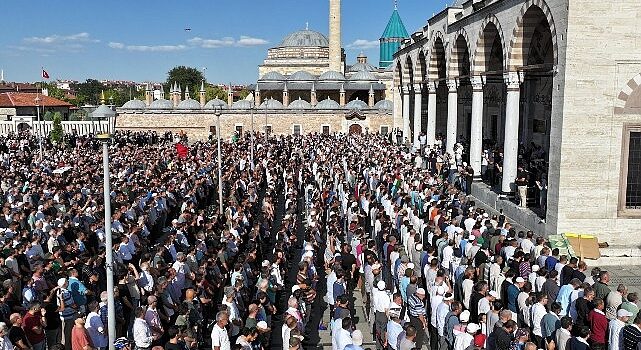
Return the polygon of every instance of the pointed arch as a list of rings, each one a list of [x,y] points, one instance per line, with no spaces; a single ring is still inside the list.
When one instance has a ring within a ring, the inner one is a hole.
[[[416,57],[414,67],[415,72],[414,76],[414,82],[418,84],[419,83],[424,83],[427,79],[426,77],[427,71],[426,56],[424,50],[420,49]]]
[[[439,31],[436,31],[432,37],[432,45],[429,54],[429,63],[427,76],[428,80],[435,81],[441,80],[446,78],[446,68],[447,66],[445,50],[445,42],[443,34]]]
[[[509,47],[507,66],[509,71],[515,71],[527,64],[526,60],[531,48],[530,46],[533,32],[537,25],[538,16],[530,15],[533,11],[540,10],[547,21],[548,26],[551,33],[553,61],[555,67],[558,63],[558,47],[555,23],[550,8],[544,0],[528,0],[521,8],[520,14],[513,29]]]
[[[406,84],[410,84],[410,85],[414,83],[414,65],[413,63],[410,55],[406,55],[405,59],[404,72],[404,83]]]
[[[487,71],[494,69],[488,66],[494,49],[495,50],[497,43],[497,39],[501,50],[501,70],[504,71],[506,66],[507,52],[502,27],[497,17],[490,13],[482,22],[477,38],[478,38],[472,58],[472,74],[477,75],[482,74]]]
[[[470,72],[470,68],[471,64],[470,57],[469,39],[466,31],[462,28],[457,31],[453,37],[454,39],[454,43],[451,48],[449,59],[450,61],[448,67],[448,78],[455,78],[461,76],[468,76]]]
[[[401,64],[400,60],[397,59],[395,63],[394,76],[394,86],[398,88],[402,86],[403,82],[403,68]]]

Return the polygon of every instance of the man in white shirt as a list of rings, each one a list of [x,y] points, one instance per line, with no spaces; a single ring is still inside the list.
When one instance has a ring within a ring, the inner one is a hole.
[[[225,328],[229,321],[229,317],[227,313],[223,311],[219,311],[216,316],[216,323],[213,328],[211,334],[212,346],[212,350],[230,350],[231,346],[228,334]]]
[[[133,333],[135,344],[137,349],[146,350],[150,349],[153,341],[153,337],[150,328],[144,318],[145,316],[145,309],[142,307],[136,307],[135,314],[136,318],[134,322],[133,329]]]
[[[473,323],[469,323],[466,327],[466,331],[458,333],[455,337],[453,349],[456,350],[463,350],[467,349],[471,345],[474,340],[474,336],[480,328],[477,324]]]
[[[532,306],[530,311],[531,313],[532,332],[533,332],[535,338],[534,340],[536,345],[540,348],[545,348],[543,341],[543,338],[541,326],[541,322],[543,318],[547,312],[546,307],[548,300],[547,294],[543,293],[539,293],[537,296],[537,302]]]
[[[336,334],[336,350],[344,350],[346,346],[353,343],[351,336],[350,330],[352,329],[352,321],[350,317],[346,317],[342,319],[342,327]]]
[[[617,317],[609,322],[608,341],[609,349],[614,350],[623,350],[623,342],[621,338],[621,331],[626,325],[629,319],[634,314],[624,309],[619,309],[617,312]]]

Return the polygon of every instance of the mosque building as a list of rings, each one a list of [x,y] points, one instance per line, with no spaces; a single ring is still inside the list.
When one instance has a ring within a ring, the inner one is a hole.
[[[133,100],[118,108],[117,128],[130,130],[153,129],[160,131],[183,131],[193,139],[206,139],[215,128],[214,108],[221,108],[221,135],[228,137],[237,131],[260,130],[281,134],[314,133],[357,133],[374,132],[387,133],[392,130],[393,118],[393,104],[391,100],[394,94],[392,61],[394,53],[402,41],[409,38],[396,6],[380,40],[380,67],[372,65],[362,52],[354,64],[346,65],[346,55],[341,43],[341,0],[329,0],[329,37],[308,27],[288,35],[276,46],[268,49],[266,58],[258,67],[259,76],[255,84],[248,86],[252,92],[247,99],[234,102],[230,93],[226,102],[218,99],[205,101],[204,85],[199,92],[182,91],[176,86],[172,86],[169,101],[162,96],[157,100],[148,90],[145,101]]]

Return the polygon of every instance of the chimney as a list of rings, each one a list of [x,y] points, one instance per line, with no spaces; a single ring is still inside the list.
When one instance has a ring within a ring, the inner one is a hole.
[[[339,95],[340,101],[339,103],[341,107],[346,105],[346,92],[344,88],[344,84],[341,85],[340,93],[340,97]]]
[[[285,83],[283,91],[283,103],[284,107],[287,107],[289,104],[289,97],[287,83]]]
[[[149,106],[153,100],[153,96],[151,90],[150,84],[148,83],[147,82],[145,93],[145,102],[147,106]]]
[[[375,93],[373,88],[373,84],[371,84],[368,96],[368,106],[370,107],[374,107],[375,103]]]
[[[258,82],[256,85],[255,92],[255,106],[259,106],[261,103],[261,93]]]
[[[330,5],[329,12],[329,70],[337,71],[342,73],[344,72],[344,68],[342,64],[341,27],[341,0],[329,0]]]
[[[231,83],[229,84],[228,93],[228,106],[230,106],[231,107],[234,101],[233,100],[233,92]]]
[[[188,86],[186,86],[185,93],[185,100],[190,99],[190,95]]]
[[[206,91],[204,85],[204,79],[201,83],[201,87],[199,92],[199,96],[200,102],[201,107],[204,107],[206,103]]]
[[[312,106],[316,106],[317,102],[318,104],[317,98],[317,94],[315,86],[315,83],[312,83],[311,94],[310,98],[311,104]]]

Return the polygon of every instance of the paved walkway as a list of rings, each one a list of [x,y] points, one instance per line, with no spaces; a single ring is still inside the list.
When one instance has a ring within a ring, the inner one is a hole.
[[[372,332],[372,326],[367,321],[365,314],[365,310],[364,303],[361,297],[361,292],[358,290],[354,292],[354,301],[355,317],[358,321],[355,328],[358,329],[363,333],[364,339],[362,347],[365,349],[375,349],[376,345],[373,339]],[[331,333],[331,329],[324,330],[319,331],[320,338],[319,349],[332,349]],[[325,324],[328,324],[330,319],[330,313],[328,307],[322,318]]]

